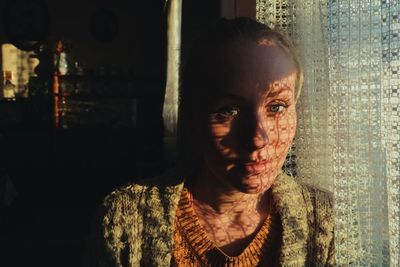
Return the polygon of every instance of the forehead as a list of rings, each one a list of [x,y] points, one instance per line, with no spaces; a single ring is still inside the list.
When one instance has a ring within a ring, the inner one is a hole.
[[[272,42],[237,41],[236,41],[219,48],[216,58],[216,63],[213,68],[216,79],[218,93],[222,93],[226,91],[230,93],[251,93],[255,92],[263,94],[269,91],[279,90],[284,87],[294,90],[296,79],[296,67],[291,57],[280,47]]]

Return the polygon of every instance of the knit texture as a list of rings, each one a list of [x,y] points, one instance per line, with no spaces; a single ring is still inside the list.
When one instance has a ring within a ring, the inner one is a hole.
[[[238,256],[228,256],[215,245],[201,225],[189,199],[187,189],[184,189],[179,204],[175,220],[174,243],[172,266],[180,267],[216,266],[221,267],[230,266],[235,267],[268,266],[277,266],[278,261],[273,262],[277,257],[281,244],[280,239],[282,230],[280,220],[274,211],[272,216],[268,216],[252,240],[244,250]]]
[[[92,233],[89,242],[85,266],[108,267],[161,266],[171,266],[173,247],[174,221],[183,186],[181,182],[174,177],[168,176],[119,188],[106,197],[95,219]],[[279,259],[279,266],[334,266],[333,200],[331,194],[313,187],[299,183],[289,176],[281,174],[276,179],[272,188],[272,193],[276,210],[281,218],[282,230],[282,244]]]

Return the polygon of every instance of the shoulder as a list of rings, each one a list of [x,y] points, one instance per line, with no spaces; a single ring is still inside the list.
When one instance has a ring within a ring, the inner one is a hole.
[[[106,196],[94,216],[86,254],[86,260],[96,264],[89,264],[84,266],[122,266],[122,255],[128,257],[131,252],[133,261],[139,264],[141,256],[142,249],[147,227],[144,221],[150,221],[156,223],[153,225],[159,225],[167,223],[165,217],[170,218],[169,213],[174,210],[175,202],[178,202],[183,183],[165,174],[164,176],[141,180],[117,188]]]
[[[116,188],[107,195],[105,197],[101,204],[101,208],[106,209],[124,208],[128,208],[128,203],[137,203],[137,199],[141,197],[144,192],[155,189],[162,186],[158,184],[156,179],[147,179],[145,180],[141,180],[137,182],[127,184]]]
[[[325,189],[312,185],[307,184],[302,182],[298,182],[302,190],[303,195],[307,203],[308,202],[313,207],[314,211],[318,213],[322,216],[324,215],[329,216],[333,216],[333,212],[334,202],[333,193]]]
[[[333,228],[334,224],[333,215],[333,198],[331,193],[320,188],[303,183],[291,176],[283,174],[276,179],[272,188],[272,192],[275,202],[276,207],[281,217],[282,221],[283,229],[288,229],[287,233],[297,233],[292,236],[287,234],[285,243],[282,249],[289,255],[295,253],[299,253],[298,258],[302,258],[307,254],[307,266],[331,266],[334,258]],[[304,256],[300,247],[307,248],[307,252]],[[290,245],[286,244],[297,244],[295,249]],[[290,256],[286,260],[290,261],[294,259]]]
[[[96,215],[96,219],[100,225],[105,239],[111,241],[122,240],[122,236],[133,227],[143,227],[137,224],[142,222],[144,217],[148,218],[152,216],[151,214],[156,212],[157,216],[168,213],[174,203],[178,201],[183,183],[172,183],[168,177],[164,176],[140,180],[117,188],[106,196],[100,206]],[[118,246],[118,244],[113,245]]]
[[[160,176],[149,178],[144,179],[140,179],[134,182],[119,187],[115,189],[105,197],[102,206],[106,208],[114,208],[118,207],[125,208],[129,208],[129,203],[140,204],[139,200],[143,198],[156,197],[165,198],[172,197],[175,193],[180,192],[180,189],[183,185],[183,180],[179,178],[175,172],[171,172]]]
[[[298,182],[301,188],[304,199],[306,204],[309,218],[312,217],[311,221],[315,221],[315,225],[319,226],[318,230],[319,229],[324,229],[327,231],[333,231],[334,223],[334,202],[333,193],[325,189],[320,188],[313,185],[310,185],[302,182]]]
[[[314,262],[320,262],[327,266],[334,266],[335,264],[334,228],[334,202],[333,193],[327,190],[319,188],[315,186],[299,182],[303,192],[303,195],[308,207],[308,217],[311,233],[314,237],[313,248]]]
[[[296,208],[299,208],[300,203],[304,203],[308,210],[313,210],[316,208],[328,211],[332,211],[333,207],[333,194],[325,189],[319,188],[315,186],[307,184],[289,175],[282,173],[284,174],[279,175],[274,183],[272,190],[276,198],[281,198],[283,202],[288,203],[296,202]]]
[[[310,225],[314,224],[314,220],[329,222],[333,227],[333,207],[334,203],[333,198],[333,194],[330,192],[312,185],[307,184],[286,174],[278,176],[272,188],[274,198],[278,206],[283,206],[279,208],[284,211],[289,208],[297,212],[306,212]]]
[[[175,173],[168,173],[161,176],[148,179],[142,179],[135,182],[117,188],[105,197],[99,208],[95,218],[101,226],[103,231],[104,236],[113,235],[120,233],[114,229],[124,230],[129,229],[132,225],[141,221],[143,216],[149,217],[151,213],[164,214],[169,213],[178,203],[183,183]]]

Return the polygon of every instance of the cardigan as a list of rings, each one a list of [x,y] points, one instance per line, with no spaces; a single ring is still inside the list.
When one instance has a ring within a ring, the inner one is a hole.
[[[88,242],[84,266],[99,267],[170,266],[173,248],[174,220],[184,181],[179,180],[172,174],[164,177],[131,184],[118,188],[105,198],[94,221],[91,235]],[[331,193],[297,181],[292,177],[282,173],[278,175],[271,188],[275,207],[280,216],[282,224],[282,245],[279,257],[280,266],[335,266],[333,204],[333,198]]]

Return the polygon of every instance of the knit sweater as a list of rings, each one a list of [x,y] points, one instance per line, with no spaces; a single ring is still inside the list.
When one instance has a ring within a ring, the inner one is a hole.
[[[173,175],[144,182],[132,184],[119,188],[106,197],[96,217],[88,248],[85,266],[108,267],[160,266],[170,266],[173,248],[174,220],[184,182],[177,180]],[[298,182],[286,174],[281,174],[276,179],[271,189],[276,209],[280,216],[282,224],[282,245],[279,257],[280,266],[334,266],[333,202],[331,193]]]
[[[278,254],[281,247],[281,237],[282,231],[281,222],[279,216],[274,210],[272,205],[269,214],[246,247],[237,255],[228,255],[215,244],[204,229],[200,222],[189,197],[188,191],[185,187],[179,202],[175,220],[174,242],[172,267],[191,267],[206,266],[229,267],[278,266]]]

